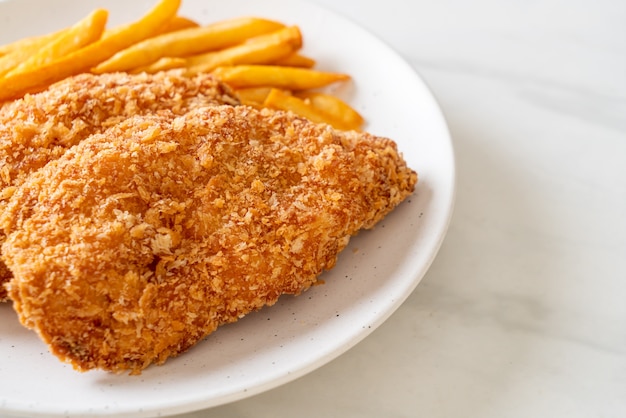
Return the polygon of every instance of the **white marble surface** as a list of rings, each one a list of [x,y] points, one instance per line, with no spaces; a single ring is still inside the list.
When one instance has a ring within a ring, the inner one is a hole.
[[[389,43],[408,60],[430,85],[448,118],[457,154],[458,188],[456,209],[446,241],[428,274],[404,305],[378,330],[346,354],[298,380],[252,398],[208,410],[183,415],[179,418],[246,417],[622,417],[626,416],[626,2],[615,0],[478,1],[442,0],[436,2],[420,0],[348,1],[316,0],[321,4],[353,19]]]
[[[626,417],[626,3],[622,0],[435,1],[417,0],[313,0],[363,25],[398,51],[421,74],[438,98],[449,122],[457,157],[458,188],[456,210],[446,239],[435,262],[417,289],[386,323],[350,351],[325,366],[297,380],[257,396],[223,406],[181,415],[176,418],[407,417],[521,418],[534,417]]]

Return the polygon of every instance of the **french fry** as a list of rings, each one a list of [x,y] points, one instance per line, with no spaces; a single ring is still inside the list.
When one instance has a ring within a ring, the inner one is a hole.
[[[202,72],[210,72],[233,88],[242,103],[259,108],[266,107],[291,111],[312,121],[326,123],[343,130],[359,130],[364,122],[362,116],[345,102],[332,95],[309,91],[351,78],[346,74],[313,70],[315,60],[299,53],[302,43],[302,35],[298,26],[286,26],[279,22],[252,17],[230,19],[203,26],[190,19],[177,14],[181,0],[160,0],[155,7],[137,21],[104,31],[108,13],[100,8],[71,27],[54,33],[30,38],[0,46],[0,102],[40,90],[61,79],[86,71],[97,73],[120,71],[153,73],[178,68],[190,75]]]
[[[188,18],[181,16],[177,15],[163,25],[160,29],[157,35],[174,32],[185,29],[197,27],[200,25],[198,23]]]
[[[157,36],[138,43],[116,54],[108,60],[98,65],[92,71],[97,74],[116,71],[124,71],[150,64],[165,56],[174,57],[182,57],[220,49],[238,44],[252,37],[271,32],[283,28],[283,24],[265,19],[251,18],[237,18],[223,21],[207,26],[186,29]]]
[[[199,26],[198,23],[188,18],[176,15],[166,22],[164,24],[153,36],[157,36],[163,34]],[[115,33],[117,29],[110,29],[104,31],[103,38],[106,38]]]
[[[327,116],[327,118],[334,120],[333,126],[337,127],[344,130],[359,130],[364,123],[364,119],[359,113],[346,103],[337,97],[332,95],[316,92],[300,92],[295,95],[302,99],[316,109]]]
[[[13,42],[6,44],[0,46],[0,56],[4,56],[17,51],[27,51],[30,53],[37,50],[57,37],[67,30],[67,27],[59,31],[42,35],[23,38]]]
[[[310,69],[291,67],[284,67],[272,65],[240,65],[236,66],[217,67],[212,73],[235,89],[238,88],[268,86],[290,90],[305,90],[319,88],[340,81],[344,81],[350,79],[349,75],[339,73],[318,71]]]
[[[242,103],[248,105],[258,108],[262,106],[266,99],[272,89],[271,87],[252,87],[250,88],[246,88],[235,90],[235,92]]]
[[[109,58],[119,51],[127,47],[151,36],[170,19],[175,16],[180,6],[181,0],[161,0],[158,4],[137,21],[115,28],[104,38],[44,66],[7,77],[0,78],[0,101],[22,96],[27,92],[39,90],[55,82],[76,74],[87,71],[99,63]]]
[[[136,74],[144,72],[152,74],[162,71],[185,67],[187,63],[187,59],[176,57],[165,57],[158,60],[154,63],[147,66],[140,67],[129,72],[133,74]]]
[[[272,88],[270,91],[263,104],[264,107],[292,112],[313,122],[320,123],[325,123],[340,129],[342,129],[338,126],[334,125],[335,120],[326,116],[325,114],[312,106],[300,98],[281,91],[280,89]]]
[[[277,60],[273,63],[274,65],[294,67],[311,68],[315,66],[316,62],[314,59],[307,57],[296,52],[283,58]]]
[[[8,76],[31,69],[43,66],[79,49],[84,46],[96,41],[100,38],[105,28],[108,17],[108,11],[103,9],[97,9],[86,17],[55,38],[39,50],[39,51],[7,73]]]
[[[250,39],[242,44],[238,45],[218,51],[190,57],[187,60],[189,67],[189,74],[195,74],[201,72],[209,72],[220,66],[243,64],[266,64],[287,56],[291,54],[302,46],[302,38],[300,30],[297,26],[290,26],[268,34],[255,37]]]
[[[159,2],[142,17],[137,21],[115,27],[106,31],[103,39],[112,38],[118,40],[122,37],[131,35],[127,42],[123,42],[124,46],[119,48],[114,52],[118,52],[134,44],[151,37],[156,36],[163,27],[176,16],[182,2],[182,0],[159,0]]]
[[[3,46],[3,51],[7,51],[4,55],[0,57],[0,76],[1,76],[7,73],[34,54],[47,44],[60,36],[67,31],[67,27],[65,29],[49,34],[36,37],[26,38]]]

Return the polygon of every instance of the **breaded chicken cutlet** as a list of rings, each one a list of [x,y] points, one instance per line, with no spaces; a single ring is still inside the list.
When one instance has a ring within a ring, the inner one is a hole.
[[[273,303],[283,294],[298,294],[313,285],[324,270],[332,268],[350,237],[362,228],[371,228],[414,190],[418,175],[406,165],[392,140],[361,133],[336,131],[283,112],[231,106],[212,106],[177,117],[157,116],[134,117],[83,141],[30,177],[15,192],[0,219],[8,237],[2,248],[6,262],[15,275],[7,287],[22,323],[37,332],[53,353],[79,370],[99,369],[137,373],[152,363],[162,364],[167,358],[183,352],[220,326]]]
[[[67,149],[93,134],[101,132],[133,115],[152,114],[163,112],[182,114],[193,108],[210,104],[238,104],[237,100],[227,87],[209,75],[199,75],[191,79],[176,72],[167,72],[154,75],[143,74],[137,75],[118,73],[98,75],[84,74],[69,78],[38,94],[28,95],[21,99],[5,103],[0,109],[0,211],[17,186],[24,182],[29,175],[49,162],[61,156]],[[0,301],[5,300],[7,295],[3,285],[12,275],[0,260]],[[4,234],[0,233],[0,245],[4,240]]]

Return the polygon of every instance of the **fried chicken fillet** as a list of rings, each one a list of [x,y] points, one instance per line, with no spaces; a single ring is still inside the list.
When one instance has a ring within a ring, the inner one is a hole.
[[[176,114],[182,114],[195,107],[211,104],[236,104],[237,100],[226,86],[207,75],[199,75],[194,78],[187,78],[176,72],[168,72],[154,75],[130,75],[123,73],[98,75],[82,74],[57,83],[41,93],[26,96],[22,99],[5,103],[0,109],[0,210],[13,192],[30,174],[63,154],[65,150],[92,134],[100,132],[133,115],[149,114],[170,111]],[[0,260],[0,301],[7,297],[3,284],[12,274]],[[4,234],[0,234],[0,243],[4,242]]]
[[[316,282],[321,272],[334,266],[339,253],[359,229],[372,227],[413,191],[418,175],[408,167],[391,140],[362,133],[336,131],[326,125],[315,124],[287,113],[240,106],[214,106],[193,110],[180,117],[156,116],[134,117],[83,141],[30,177],[15,191],[0,221],[8,237],[2,248],[6,262],[15,275],[7,287],[22,323],[37,332],[53,353],[79,370],[96,369],[137,373],[152,363],[158,363],[183,352],[218,327],[275,302],[283,294],[299,294]]]

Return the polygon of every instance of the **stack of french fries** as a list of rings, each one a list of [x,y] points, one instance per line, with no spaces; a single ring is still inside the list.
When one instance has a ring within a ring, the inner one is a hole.
[[[364,122],[360,114],[336,96],[320,92],[321,87],[351,79],[347,74],[314,70],[315,60],[300,53],[303,44],[301,30],[296,26],[288,26],[280,22],[254,17],[235,18],[206,25],[201,25],[178,14],[182,0],[160,0],[153,8],[136,21],[107,30],[108,10],[97,9],[72,26],[50,34],[23,39],[0,47],[0,102],[18,98],[28,93],[40,91],[59,80],[88,71],[97,74],[114,72],[149,73],[177,69],[191,76],[203,72],[211,73],[232,87],[244,104],[260,108],[264,107],[291,111],[315,122],[323,122],[343,130],[359,130]]]

